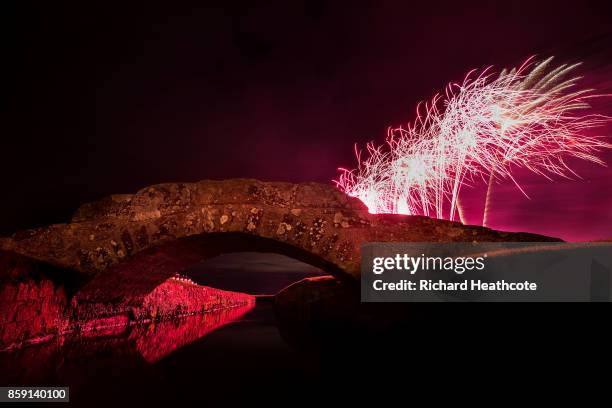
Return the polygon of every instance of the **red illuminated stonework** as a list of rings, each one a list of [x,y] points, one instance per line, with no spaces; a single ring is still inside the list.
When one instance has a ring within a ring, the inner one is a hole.
[[[132,324],[148,322],[159,322],[185,316],[201,314],[206,315],[212,312],[227,311],[222,317],[216,312],[215,317],[203,317],[201,323],[206,323],[203,327],[195,326],[188,328],[181,326],[185,332],[176,335],[178,340],[171,340],[166,348],[176,343],[185,343],[188,336],[198,338],[219,326],[251,308],[255,302],[254,296],[246,294],[226,291],[198,285],[184,278],[170,278],[156,288],[138,305],[129,304],[130,298],[119,304],[78,304],[74,298],[70,303],[63,286],[48,279],[30,279],[20,282],[5,282],[0,288],[0,349],[8,349],[30,344],[43,342],[60,335],[71,333],[87,336],[101,336],[122,334]],[[160,350],[145,352],[145,354],[162,353]]]
[[[38,281],[31,280],[15,284],[5,284],[0,289],[0,346],[5,346],[26,340],[35,341],[35,339],[43,340],[47,336],[51,336],[66,329],[68,325],[68,320],[65,314],[67,302],[66,296],[62,287],[56,287],[52,281],[48,280]]]
[[[279,253],[313,265],[340,280],[354,282],[360,278],[360,245],[367,242],[546,242],[558,239],[527,233],[509,233],[420,216],[372,215],[359,199],[347,196],[332,186],[314,183],[297,184],[240,179],[167,184],[151,186],[131,195],[112,196],[100,201],[83,205],[74,215],[71,222],[17,232],[10,237],[0,238],[0,350],[70,332],[85,333],[89,336],[117,333],[134,324],[245,306],[255,302],[252,296],[198,286],[186,280],[173,278],[191,265],[224,253],[251,251]]]
[[[142,318],[162,319],[176,316],[203,313],[219,309],[226,309],[240,306],[253,304],[255,300],[254,296],[241,293],[226,291],[204,286],[201,286],[189,281],[171,278],[160,285],[148,295],[146,296],[141,308],[136,309],[137,317]]]

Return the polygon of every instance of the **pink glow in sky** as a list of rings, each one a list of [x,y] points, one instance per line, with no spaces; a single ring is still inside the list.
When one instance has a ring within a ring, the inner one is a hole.
[[[609,87],[609,79],[593,74],[587,82],[591,87],[584,86],[575,70],[580,64],[550,65],[551,59],[538,62],[528,59],[521,67],[496,74],[486,69],[473,77],[471,72],[461,84],[451,83],[443,96],[438,95],[417,109],[416,118],[404,127],[390,129],[385,145],[371,141],[363,152],[356,150],[358,166],[355,170],[339,169],[341,173],[336,183],[341,190],[362,200],[372,213],[388,213],[431,216],[514,231],[524,230],[562,237],[568,240],[605,239],[610,237],[610,174],[605,165],[610,147],[610,95],[598,91]]]

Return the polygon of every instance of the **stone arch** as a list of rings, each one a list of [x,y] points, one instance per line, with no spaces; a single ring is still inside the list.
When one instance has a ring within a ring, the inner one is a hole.
[[[279,241],[315,254],[344,270],[356,278],[359,273],[358,243],[371,233],[371,220],[366,208],[359,200],[346,196],[331,186],[314,183],[295,184],[249,180],[229,180],[192,183],[163,184],[149,187],[131,195],[114,195],[97,202],[85,204],[76,211],[70,223],[53,225],[37,229],[18,232],[9,238],[0,238],[0,248],[93,276],[132,258],[141,252],[182,238],[211,233],[243,233]]]
[[[537,241],[557,241],[557,239],[526,233],[510,233],[420,216],[371,215],[361,201],[346,195],[330,185],[311,183],[264,182],[248,179],[218,181],[207,180],[194,183],[166,183],[145,188],[134,194],[114,195],[97,202],[85,204],[76,211],[70,223],[53,225],[19,232],[10,237],[0,239],[0,250],[16,253],[33,259],[78,272],[86,279],[98,282],[90,285],[80,293],[82,299],[113,298],[123,281],[131,284],[135,294],[141,293],[138,282],[130,281],[145,271],[148,277],[142,283],[146,289],[149,282],[168,276],[167,270],[177,271],[188,261],[191,265],[201,259],[213,242],[234,237],[234,246],[242,239],[253,245],[255,241],[267,243],[280,253],[292,253],[293,257],[306,259],[339,277],[350,277],[357,281],[360,275],[360,246],[366,242]]]

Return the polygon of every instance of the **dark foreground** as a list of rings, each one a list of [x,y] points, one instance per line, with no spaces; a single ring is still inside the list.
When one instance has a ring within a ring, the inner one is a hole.
[[[55,343],[27,347],[20,350],[0,353],[0,384],[8,385],[70,386],[71,405],[88,406],[112,406],[118,404],[142,404],[159,405],[177,403],[189,405],[220,406],[233,402],[274,401],[280,402],[285,396],[303,394],[300,399],[324,386],[321,380],[321,359],[317,352],[297,351],[285,342],[277,326],[271,302],[265,302],[252,309],[238,309],[229,315],[225,312],[215,312],[204,316],[194,316],[158,325],[133,328],[128,334],[85,338],[64,338]]]
[[[383,325],[371,330],[329,322],[296,328],[279,324],[271,302],[261,302],[256,307],[190,317],[153,326],[134,327],[129,334],[92,338],[65,338],[59,343],[33,346],[9,353],[0,353],[0,383],[4,385],[70,386],[71,405],[86,406],[234,406],[237,402],[271,406],[292,406],[296,403],[322,404],[407,399],[423,391],[422,387],[434,389],[444,384],[470,383],[477,388],[493,381],[500,387],[511,386],[502,378],[518,369],[520,374],[515,380],[525,384],[552,371],[563,378],[579,364],[582,370],[605,363],[610,356],[605,321],[596,320],[608,313],[594,305],[584,305],[583,312],[560,305],[511,305],[492,305],[487,309],[474,305],[410,306],[416,316],[410,324],[391,327]]]

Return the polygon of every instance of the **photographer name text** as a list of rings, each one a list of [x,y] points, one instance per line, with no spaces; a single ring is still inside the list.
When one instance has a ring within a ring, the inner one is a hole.
[[[509,282],[502,280],[490,282],[479,280],[466,280],[458,282],[448,282],[440,280],[428,280],[422,279],[418,281],[404,280],[393,282],[385,282],[382,280],[375,280],[373,283],[373,289],[377,291],[537,291],[537,283],[527,281],[521,282]]]
[[[421,271],[438,271],[453,272],[457,275],[472,271],[481,271],[485,269],[487,255],[472,257],[452,257],[426,256],[422,254],[418,256],[411,256],[407,254],[397,254],[391,257],[377,257],[373,259],[372,272],[376,275],[381,275],[387,271],[401,271],[412,276]],[[373,290],[378,291],[537,291],[537,284],[529,281],[517,282],[508,282],[504,280],[490,281],[484,281],[480,279],[468,279],[461,281],[449,281],[426,279],[415,280],[403,279],[392,282],[388,282],[381,279],[377,279],[372,282]]]

